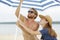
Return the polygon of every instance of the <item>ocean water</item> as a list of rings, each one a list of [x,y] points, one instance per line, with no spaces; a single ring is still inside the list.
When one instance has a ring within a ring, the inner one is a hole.
[[[22,31],[21,29],[16,26],[16,24],[0,24],[0,40],[23,40]],[[52,26],[53,28],[56,32],[58,36],[57,39],[60,40],[60,24],[53,24]]]

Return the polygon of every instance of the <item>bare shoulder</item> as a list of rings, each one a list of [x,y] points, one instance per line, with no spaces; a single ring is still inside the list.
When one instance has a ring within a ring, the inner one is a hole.
[[[36,20],[36,26],[39,27],[39,24]]]
[[[38,26],[39,26],[39,24],[36,20],[34,24]]]
[[[38,30],[39,26],[39,23],[37,22],[34,23],[34,28],[32,29],[37,30]]]

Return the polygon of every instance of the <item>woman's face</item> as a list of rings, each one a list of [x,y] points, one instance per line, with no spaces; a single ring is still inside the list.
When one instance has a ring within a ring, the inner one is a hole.
[[[44,27],[48,22],[48,20],[47,22],[45,18],[42,18],[40,21],[40,25]]]

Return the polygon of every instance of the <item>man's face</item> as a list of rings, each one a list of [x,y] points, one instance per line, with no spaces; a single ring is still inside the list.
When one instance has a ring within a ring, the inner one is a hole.
[[[37,16],[33,13],[35,13],[34,10],[30,9],[28,12],[28,18],[33,18]]]

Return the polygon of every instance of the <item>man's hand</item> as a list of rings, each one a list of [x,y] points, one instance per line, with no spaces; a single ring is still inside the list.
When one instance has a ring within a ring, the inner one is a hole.
[[[21,4],[23,1],[24,0],[20,0]]]

